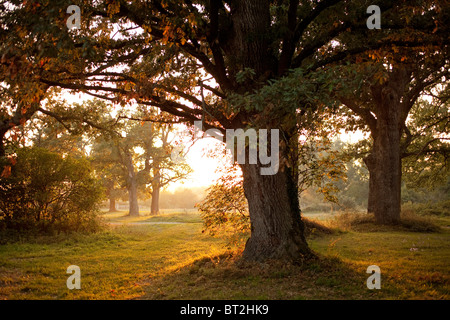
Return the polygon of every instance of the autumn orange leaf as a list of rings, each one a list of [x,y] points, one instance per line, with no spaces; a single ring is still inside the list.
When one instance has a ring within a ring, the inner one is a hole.
[[[11,166],[7,165],[8,166],[5,166],[3,170],[1,175],[0,176],[2,178],[8,178],[11,174]]]

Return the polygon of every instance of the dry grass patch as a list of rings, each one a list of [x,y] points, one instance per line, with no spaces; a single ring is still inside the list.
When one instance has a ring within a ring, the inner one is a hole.
[[[372,232],[399,231],[424,232],[439,232],[441,229],[433,217],[421,216],[409,211],[406,211],[401,213],[401,220],[398,224],[390,226],[382,225],[377,223],[373,215],[365,213],[355,212],[345,212],[339,213],[332,218],[324,222],[325,226],[331,229],[343,231]]]

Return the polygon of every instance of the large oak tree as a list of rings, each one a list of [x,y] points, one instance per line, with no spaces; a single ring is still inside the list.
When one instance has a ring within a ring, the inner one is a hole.
[[[401,38],[412,43],[406,47],[397,47],[394,43],[390,50],[381,48],[351,57],[353,63],[359,65],[357,76],[345,72],[342,81],[354,78],[360,81],[360,85],[349,85],[345,94],[337,94],[339,100],[353,112],[352,119],[356,115],[364,124],[370,133],[371,141],[371,150],[363,159],[370,173],[369,186],[368,212],[373,213],[378,223],[393,224],[400,222],[401,200],[402,159],[412,153],[408,150],[413,138],[407,124],[413,107],[419,102],[422,95],[435,96],[432,104],[437,105],[443,104],[448,106],[445,96],[438,93],[447,90],[450,74],[450,48],[448,40],[449,29],[446,20],[450,12],[450,7],[439,2],[433,3],[424,2],[412,12],[404,11],[399,18],[384,18],[385,23],[393,28],[400,25],[407,26],[401,33],[393,33],[389,28],[376,36],[385,37],[394,42]],[[362,30],[355,33],[354,38],[341,40],[352,42],[370,35]],[[428,120],[430,126],[438,120],[437,116]],[[434,137],[433,141],[441,140],[442,138]],[[420,32],[413,31],[420,26]]]
[[[262,163],[241,165],[251,221],[251,237],[247,243],[243,256],[248,260],[282,259],[298,261],[312,254],[305,240],[298,200],[298,169],[295,161],[302,114],[315,108],[322,103],[316,95],[322,88],[326,78],[314,79],[314,73],[351,55],[384,47],[417,45],[417,40],[385,37],[372,41],[355,41],[349,44],[333,41],[346,35],[350,37],[355,30],[366,28],[367,7],[372,4],[366,1],[326,0],[289,0],[271,1],[267,0],[129,1],[118,0],[96,1],[10,1],[16,6],[8,6],[8,13],[2,16],[3,34],[24,32],[29,41],[25,58],[36,66],[43,65],[36,79],[41,85],[54,86],[80,91],[119,103],[138,103],[158,108],[175,116],[181,121],[192,124],[198,120],[202,121],[204,129],[216,128],[223,133],[226,129],[251,128],[280,129],[280,167],[275,175],[260,175]],[[308,85],[299,86],[300,91],[291,80],[289,86],[273,93],[275,103],[254,102],[232,104],[236,97],[244,97],[278,81],[290,76],[293,69],[303,70],[294,79],[307,79]],[[404,10],[413,10],[420,1],[376,1],[382,9],[382,15],[389,14],[394,17]],[[65,9],[73,4],[81,6],[81,29],[67,30]],[[199,98],[200,89],[207,91],[203,99]],[[396,25],[392,30],[393,34],[404,27]],[[8,42],[3,47],[16,47],[16,43]]]

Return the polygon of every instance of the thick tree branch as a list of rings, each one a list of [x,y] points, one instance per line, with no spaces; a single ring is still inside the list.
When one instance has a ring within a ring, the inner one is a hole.
[[[38,111],[46,115],[50,116],[56,120],[64,126],[64,128],[70,132],[73,132],[72,128],[64,122],[66,121],[70,121],[77,120],[81,122],[85,123],[91,127],[99,130],[104,131],[112,132],[117,134],[115,131],[110,128],[101,125],[83,117],[77,116],[71,116],[61,115],[52,111],[39,107],[37,111]]]
[[[433,142],[445,140],[450,140],[450,138],[447,138],[442,137],[438,138],[434,138],[426,142],[423,147],[419,150],[414,152],[403,152],[401,155],[402,159],[411,156],[418,156],[431,153],[441,153],[445,155],[446,155],[450,154],[450,149],[448,146],[444,146],[436,148],[428,148],[430,144],[434,143]]]
[[[289,67],[291,63],[292,57],[295,51],[295,45],[298,40],[299,39],[295,39],[295,31],[297,20],[297,12],[299,4],[299,0],[290,0],[289,3],[287,27],[287,30],[283,38],[283,42],[282,49],[278,65],[278,75],[281,75],[285,73]]]
[[[358,115],[362,117],[369,127],[372,133],[376,132],[377,122],[377,120],[369,110],[362,107],[358,106],[358,104],[350,98],[349,98],[342,96],[338,96],[337,98],[351,110]]]

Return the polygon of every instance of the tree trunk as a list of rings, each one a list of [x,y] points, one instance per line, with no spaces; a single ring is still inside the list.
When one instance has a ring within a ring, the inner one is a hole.
[[[109,200],[109,212],[115,212],[117,211],[116,206],[116,202],[114,197],[110,197]]]
[[[154,187],[152,192],[151,207],[151,215],[158,215],[159,213],[159,202],[160,190],[159,186],[155,186],[157,187]]]
[[[138,183],[136,173],[134,169],[131,153],[127,149],[124,153],[126,158],[125,160],[128,173],[128,185],[129,207],[129,216],[139,216],[138,195]]]
[[[109,200],[109,212],[116,212],[116,203],[114,193],[114,180],[110,179],[107,179],[105,183],[106,190],[106,194]]]
[[[301,219],[298,196],[297,173],[296,166],[284,164],[291,158],[297,158],[295,146],[298,146],[297,133],[297,129],[295,125],[291,128],[287,128],[296,117],[295,113],[285,116],[286,123],[280,120],[282,116],[274,118],[269,111],[258,115],[258,119],[242,119],[241,123],[233,122],[233,129],[247,127],[250,122],[256,127],[269,129],[283,127],[283,141],[296,141],[296,145],[292,148],[285,146],[279,152],[285,157],[280,160],[280,166],[278,172],[272,175],[261,175],[261,163],[256,164],[242,163],[244,192],[248,202],[251,226],[251,236],[247,242],[243,254],[243,259],[249,261],[262,261],[273,259],[295,262],[299,262],[313,255],[306,242],[304,235],[304,227]],[[234,89],[235,93],[252,92],[260,86],[276,72],[277,63],[270,45],[270,37],[268,33],[272,22],[270,18],[270,2],[266,0],[247,0],[245,1],[231,1],[230,6],[232,13],[232,27],[229,33],[229,42],[223,47],[226,54],[230,59],[229,70],[230,74],[235,74],[241,70],[250,69],[254,72],[253,79],[246,79]]]
[[[262,261],[270,259],[284,260],[294,262],[299,262],[312,255],[304,236],[304,226],[300,214],[297,187],[295,183],[290,169],[285,168],[274,175],[260,175],[260,165],[254,165],[246,164],[241,166],[243,173],[245,195],[248,201],[251,225],[251,236],[247,242],[243,254],[243,259],[250,261]]]
[[[159,166],[156,164],[154,164],[153,172],[152,189],[151,210],[151,215],[155,215],[159,214],[159,201],[161,185],[161,176]]]
[[[128,189],[129,197],[129,215],[132,216],[139,216],[138,196],[137,186],[137,182],[136,179],[130,180],[130,184]]]
[[[383,224],[395,224],[400,221],[401,201],[401,165],[400,142],[401,137],[400,114],[399,98],[395,91],[385,87],[377,102],[377,117],[376,132],[372,132],[373,142],[372,153],[365,161],[370,174],[368,211],[373,213],[377,222]]]
[[[400,222],[401,200],[401,166],[400,155],[394,145],[386,145],[382,147],[374,147],[374,159],[369,168],[370,177],[369,188],[369,195],[368,212],[373,213],[377,222],[383,224],[394,224]]]

